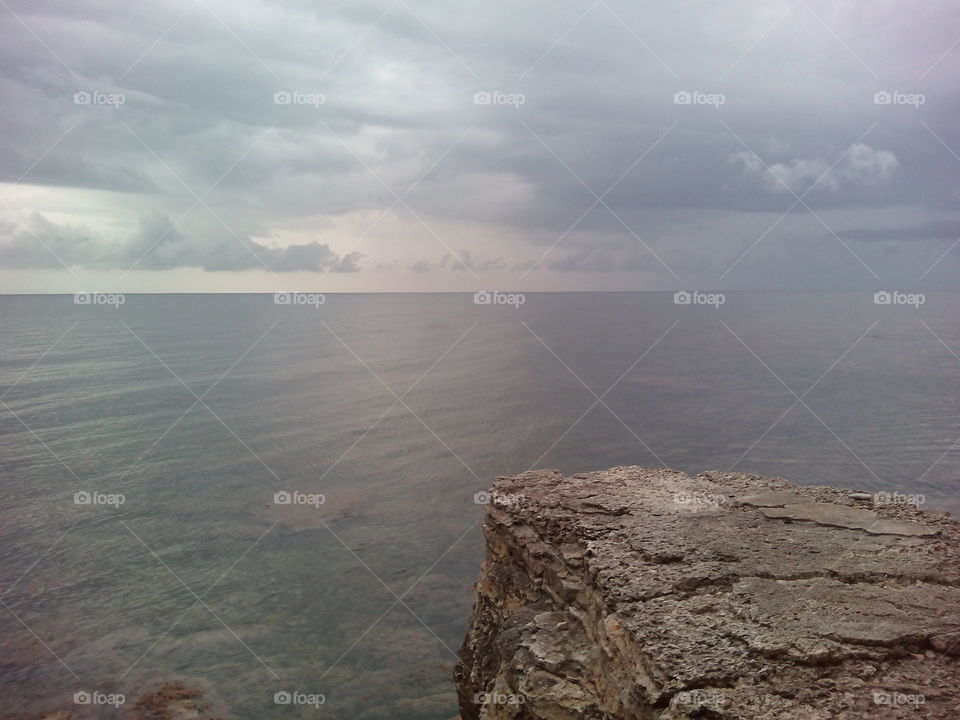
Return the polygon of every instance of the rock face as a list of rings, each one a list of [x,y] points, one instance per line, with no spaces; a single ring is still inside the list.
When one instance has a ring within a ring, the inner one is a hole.
[[[487,554],[477,586],[474,611],[455,672],[462,720],[684,719],[765,720],[848,720],[868,718],[960,718],[960,525],[947,516],[896,503],[875,504],[869,495],[822,487],[796,487],[781,479],[709,471],[692,478],[672,470],[623,467],[568,478],[555,471],[538,471],[496,480],[485,520]]]

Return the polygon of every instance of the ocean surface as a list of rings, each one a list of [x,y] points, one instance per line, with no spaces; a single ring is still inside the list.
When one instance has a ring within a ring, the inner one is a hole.
[[[73,705],[75,692],[124,693],[127,708],[144,689],[171,678],[202,688],[212,708],[237,718],[321,718],[447,720],[458,713],[450,672],[472,605],[472,584],[483,556],[482,495],[492,477],[542,467],[571,473],[622,465],[668,466],[692,473],[711,468],[778,475],[794,482],[924,495],[925,507],[957,512],[960,459],[960,293],[928,293],[922,306],[875,305],[872,294],[726,293],[724,305],[675,305],[672,293],[527,294],[523,305],[475,305],[471,294],[327,296],[321,305],[276,305],[272,295],[127,295],[123,305],[75,305],[72,296],[0,296],[0,715],[9,718],[66,709],[76,718],[114,716],[107,706]],[[274,702],[299,692],[299,706]],[[282,491],[291,494],[291,504],[274,502]]]

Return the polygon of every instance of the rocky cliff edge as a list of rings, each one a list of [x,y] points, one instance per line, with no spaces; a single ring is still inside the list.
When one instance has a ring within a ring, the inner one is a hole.
[[[693,477],[671,470],[623,467],[566,477],[556,471],[536,471],[496,480],[485,519],[487,554],[477,585],[475,606],[455,673],[462,720],[684,719],[763,720],[849,720],[867,718],[960,718],[960,525],[945,514],[919,511],[908,495],[879,495],[820,487],[797,487],[781,479],[711,471]]]

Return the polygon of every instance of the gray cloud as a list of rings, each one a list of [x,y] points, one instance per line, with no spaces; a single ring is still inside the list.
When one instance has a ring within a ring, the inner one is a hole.
[[[475,273],[497,271],[507,268],[507,262],[503,257],[489,258],[476,257],[469,250],[461,249],[454,255],[450,253],[445,254],[438,264],[438,268],[462,272],[470,271]]]
[[[308,0],[145,5],[96,0],[9,1],[9,6],[42,42],[9,13],[0,16],[0,84],[4,121],[0,139],[0,181],[63,191],[60,203],[21,196],[9,211],[1,204],[0,264],[26,269],[70,266],[120,270],[140,258],[137,268],[338,272],[412,272],[426,290],[435,274],[523,272],[546,250],[533,273],[633,272],[637,288],[673,280],[638,237],[679,275],[742,286],[807,279],[819,287],[824,269],[841,258],[848,275],[865,271],[833,238],[821,246],[825,228],[798,207],[763,235],[794,198],[820,179],[805,201],[868,264],[896,275],[941,248],[942,236],[909,230],[955,226],[960,208],[960,131],[956,126],[960,95],[951,72],[960,48],[951,50],[960,10],[944,1],[917,13],[905,4],[885,4],[866,16],[824,0],[798,5],[786,0],[759,5],[745,0],[694,10],[661,0],[641,5],[615,0],[586,9],[500,2],[450,5],[434,0],[392,5],[381,0],[333,0],[320,11]],[[400,242],[389,220],[367,233],[380,213],[409,218],[408,207],[458,253],[459,259],[419,260],[443,249],[420,225]],[[882,90],[924,94],[923,105],[875,105],[874,94]],[[674,104],[677,91],[723,94],[723,105]],[[523,104],[474,104],[477,91],[524,95]],[[75,104],[76,92],[123,95],[122,105]],[[901,267],[888,265],[878,241],[898,242]],[[279,90],[325,100],[274,104]],[[79,192],[97,192],[97,218],[89,213]],[[911,219],[898,231],[886,221],[899,211]]]
[[[898,227],[844,229],[838,232],[842,237],[857,240],[880,241],[955,240],[960,239],[960,219],[945,220]]]
[[[211,240],[185,237],[166,216],[156,215],[142,218],[137,232],[117,243],[96,237],[86,228],[56,224],[39,213],[34,213],[21,224],[6,222],[0,223],[0,264],[20,268],[55,268],[75,266],[90,269],[112,269],[125,271],[134,267],[157,270],[191,267],[212,271],[266,270],[272,272],[308,271],[350,273],[359,271],[362,254],[353,252],[341,256],[331,250],[328,245],[313,242],[275,248],[246,238],[224,235]]]

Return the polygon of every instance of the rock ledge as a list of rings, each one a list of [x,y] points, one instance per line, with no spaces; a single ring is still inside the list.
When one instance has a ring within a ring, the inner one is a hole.
[[[555,471],[536,471],[496,480],[485,520],[487,555],[476,589],[476,602],[455,674],[462,720],[682,719],[765,720],[849,720],[867,718],[960,718],[960,525],[947,516],[900,504],[874,505],[869,495],[823,487],[797,487],[781,479],[711,471],[692,477],[673,470],[621,467],[567,478]]]

